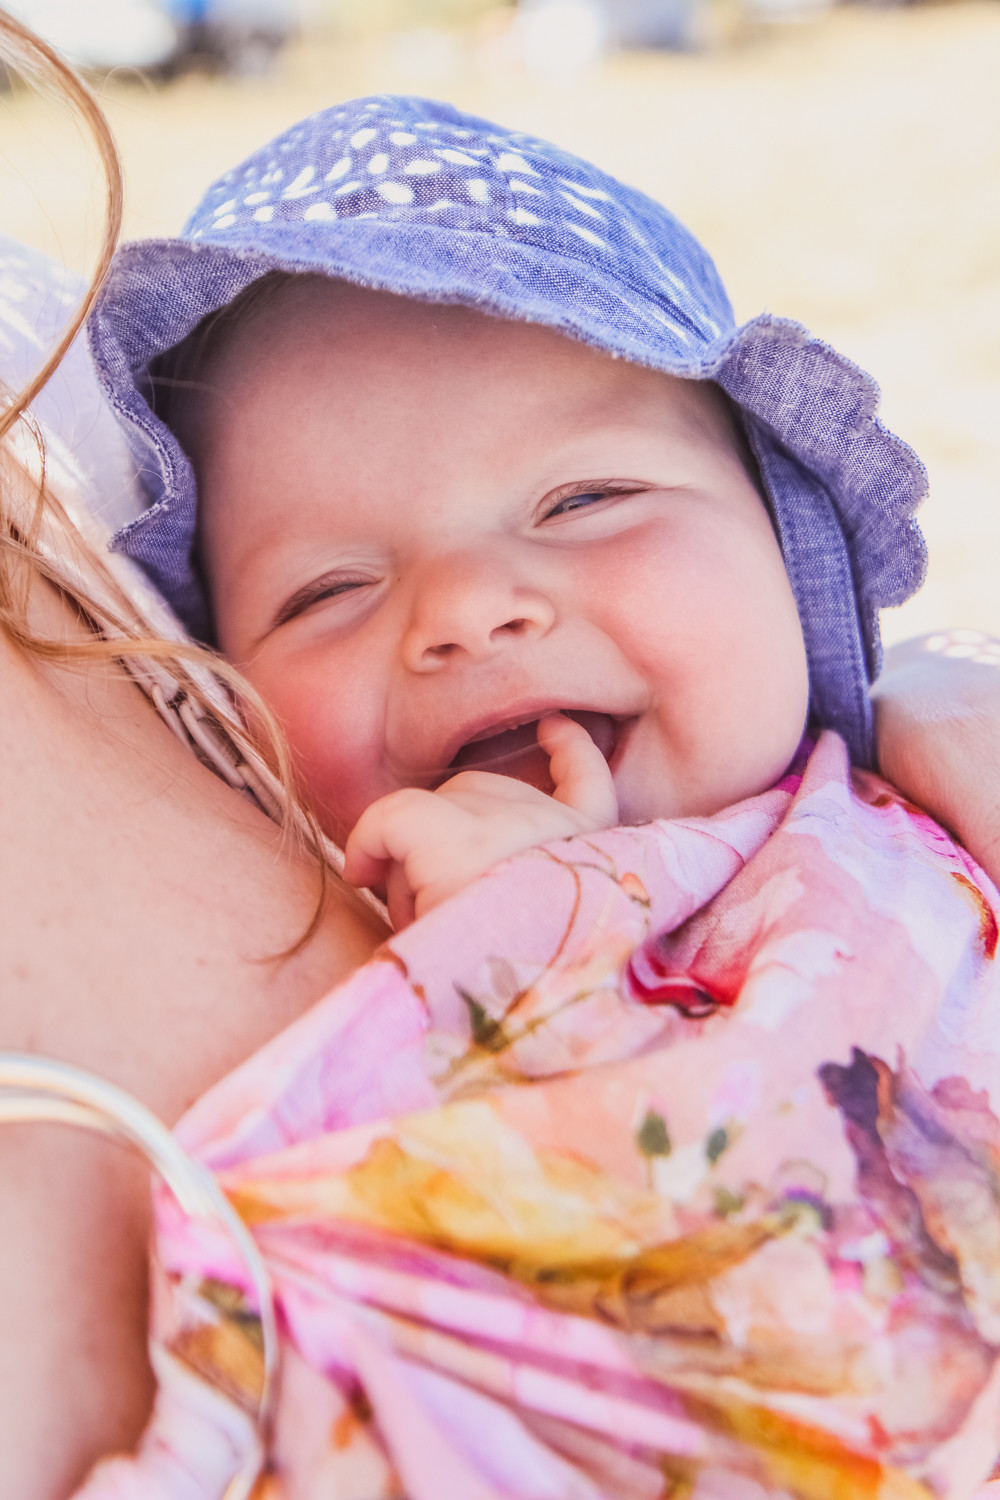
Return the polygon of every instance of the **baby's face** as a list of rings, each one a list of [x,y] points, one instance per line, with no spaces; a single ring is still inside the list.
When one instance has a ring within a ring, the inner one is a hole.
[[[534,741],[538,717],[562,709],[583,722],[610,763],[624,823],[710,812],[770,785],[789,763],[804,727],[808,690],[803,639],[780,551],[723,403],[714,388],[640,369],[542,328],[300,277],[233,337],[206,372],[210,391],[188,433],[201,490],[201,550],[219,644],[277,713],[328,832],[341,837],[371,801],[402,786],[435,787],[464,767],[498,770],[547,788],[547,762]]]

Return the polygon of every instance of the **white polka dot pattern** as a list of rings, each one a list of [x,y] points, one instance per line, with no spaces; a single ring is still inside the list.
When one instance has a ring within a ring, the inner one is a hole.
[[[718,335],[729,315],[723,300],[721,317],[706,301],[704,282],[693,290],[686,266],[677,267],[677,221],[639,194],[609,183],[595,168],[537,140],[483,124],[480,131],[440,116],[448,111],[424,102],[385,96],[327,110],[302,122],[221,180],[209,194],[185,232],[193,239],[236,238],[254,225],[329,225],[342,220],[376,218],[392,224],[413,223],[519,240],[555,254],[600,266],[606,273],[656,289],[658,310],[653,317],[681,344],[700,345]],[[671,232],[657,236],[655,218],[667,220]]]
[[[212,187],[180,239],[133,244],[119,252],[91,323],[92,347],[148,485],[150,508],[120,531],[113,545],[140,563],[196,635],[208,628],[206,601],[191,559],[197,514],[197,489],[189,461],[145,401],[148,364],[269,269],[310,270],[422,299],[452,301],[555,328],[613,355],[675,375],[716,381],[741,410],[777,525],[805,636],[815,720],[839,730],[862,765],[872,753],[872,720],[867,685],[878,664],[877,608],[902,602],[923,576],[924,546],[911,517],[927,483],[916,457],[874,418],[878,391],[865,375],[797,325],[765,314],[737,330],[722,284],[707,254],[669,211],[554,147],[427,100],[384,97],[358,101],[315,115],[287,132]]]

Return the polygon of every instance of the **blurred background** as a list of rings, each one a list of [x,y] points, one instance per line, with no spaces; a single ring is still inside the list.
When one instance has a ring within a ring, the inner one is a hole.
[[[801,320],[878,376],[886,421],[917,448],[931,472],[931,498],[921,516],[932,554],[929,581],[917,599],[883,619],[887,640],[952,624],[1000,632],[1000,2],[833,6],[829,0],[403,0],[13,0],[8,4],[90,73],[117,134],[127,173],[126,234],[131,238],[174,233],[209,181],[296,118],[346,97],[384,91],[428,94],[553,140],[666,202],[701,237],[720,267],[741,320],[767,309]],[[9,79],[0,91],[0,227],[83,269],[96,246],[99,189],[84,145],[60,107]]]

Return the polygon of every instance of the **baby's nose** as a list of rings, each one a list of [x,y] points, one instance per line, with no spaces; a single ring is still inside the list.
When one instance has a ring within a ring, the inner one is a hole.
[[[403,648],[405,663],[414,671],[437,670],[452,659],[485,660],[526,639],[544,636],[555,622],[555,608],[543,592],[512,577],[490,561],[464,557],[438,558],[420,582]]]

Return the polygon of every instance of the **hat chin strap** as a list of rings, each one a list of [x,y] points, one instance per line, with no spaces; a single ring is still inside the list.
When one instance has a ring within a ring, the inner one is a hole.
[[[744,409],[741,414],[765,485],[802,628],[808,662],[810,689],[810,715],[821,727],[836,730],[846,742],[852,764],[870,768],[875,765],[874,720],[867,685],[873,674],[869,667],[856,602],[856,592],[847,545],[839,518],[824,484],[782,447],[760,420]],[[874,649],[878,650],[877,623]]]

